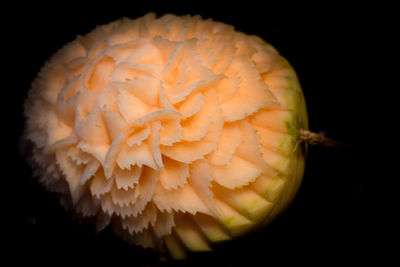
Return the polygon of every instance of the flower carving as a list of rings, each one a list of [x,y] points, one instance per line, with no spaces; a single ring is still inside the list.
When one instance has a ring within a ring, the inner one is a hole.
[[[135,20],[123,19],[97,28],[85,36],[79,36],[60,50],[45,64],[33,85],[25,105],[27,125],[24,137],[32,143],[32,158],[42,183],[63,195],[66,202],[82,217],[95,217],[99,230],[112,223],[119,234],[128,240],[146,247],[156,247],[165,241],[169,248],[174,247],[177,235],[191,249],[186,233],[195,223],[211,241],[228,239],[238,229],[247,229],[260,220],[272,206],[273,199],[262,198],[260,184],[275,182],[280,169],[273,164],[282,151],[276,144],[277,135],[291,138],[283,124],[273,123],[272,117],[291,112],[281,93],[288,84],[282,84],[280,77],[291,73],[282,65],[286,62],[273,48],[256,37],[237,32],[231,26],[195,16],[178,17],[169,14],[157,19],[153,13]],[[240,207],[245,198],[259,203],[260,212],[246,214]],[[207,242],[196,241],[197,246],[208,249]],[[193,230],[192,239],[200,238]]]

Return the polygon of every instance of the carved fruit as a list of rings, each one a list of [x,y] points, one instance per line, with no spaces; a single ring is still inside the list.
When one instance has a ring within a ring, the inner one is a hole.
[[[184,258],[187,251],[208,251],[213,243],[225,241],[266,224],[279,214],[292,200],[300,184],[304,169],[304,146],[300,145],[299,131],[308,127],[304,98],[294,70],[274,48],[259,38],[235,31],[232,26],[194,16],[182,16],[167,15],[157,18],[152,13],[135,20],[123,19],[101,26],[64,46],[45,64],[32,86],[25,104],[26,126],[23,139],[31,143],[31,159],[40,182],[50,190],[58,192],[64,204],[74,210],[78,216],[96,218],[98,231],[111,223],[117,233],[127,240],[146,248],[167,249],[174,258]]]

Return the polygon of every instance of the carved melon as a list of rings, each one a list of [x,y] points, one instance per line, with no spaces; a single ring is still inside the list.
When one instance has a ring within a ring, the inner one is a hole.
[[[302,91],[293,68],[273,47],[259,38],[235,31],[232,26],[195,16],[183,16],[165,15],[157,19],[153,13],[134,20],[122,19],[100,27],[66,45],[47,61],[34,83],[25,104],[26,127],[23,138],[32,144],[32,161],[41,182],[50,190],[57,190],[62,198],[79,216],[95,218],[99,231],[111,223],[117,233],[127,240],[146,248],[167,249],[174,258],[185,258],[187,251],[209,251],[214,243],[226,241],[265,225],[285,209],[296,194],[303,175],[305,147],[300,144],[300,129],[308,130],[306,109]]]

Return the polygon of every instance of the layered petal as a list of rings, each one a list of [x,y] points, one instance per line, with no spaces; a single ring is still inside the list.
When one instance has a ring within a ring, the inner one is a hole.
[[[65,205],[74,209],[79,216],[93,218],[98,231],[111,224],[119,235],[128,241],[145,247],[166,248],[176,257],[183,257],[186,250],[205,251],[211,249],[211,243],[223,241],[245,232],[260,223],[270,214],[276,214],[283,205],[281,194],[294,192],[296,182],[289,170],[302,165],[292,156],[298,136],[297,131],[302,123],[295,109],[303,105],[300,88],[291,66],[271,46],[256,38],[236,31],[231,26],[196,16],[182,16],[166,15],[158,19],[153,13],[136,20],[124,19],[102,26],[70,43],[55,54],[43,68],[34,83],[25,106],[27,121],[26,139],[33,144],[33,160],[43,177],[38,180],[50,189],[61,193]]]
[[[224,116],[227,121],[234,121],[242,119],[247,116],[252,114],[264,107],[278,104],[276,99],[267,86],[262,80],[257,70],[249,57],[245,56],[239,56],[234,58],[231,67],[233,72],[238,73],[240,84],[236,94],[223,102],[222,100],[221,106]]]

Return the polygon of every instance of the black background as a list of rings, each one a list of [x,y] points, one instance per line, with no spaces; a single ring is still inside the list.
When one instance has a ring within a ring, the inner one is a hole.
[[[324,266],[328,263],[361,263],[376,255],[373,239],[376,235],[375,217],[379,212],[378,203],[369,198],[374,192],[374,181],[380,177],[374,176],[373,168],[374,162],[371,156],[373,133],[365,133],[372,121],[376,125],[380,123],[375,113],[370,111],[375,95],[375,87],[370,81],[373,75],[372,60],[375,54],[375,43],[381,31],[378,21],[379,17],[374,9],[352,8],[345,6],[312,6],[301,9],[284,5],[279,7],[235,6],[232,2],[229,6],[217,7],[206,5],[191,8],[183,7],[138,7],[132,3],[100,5],[97,9],[79,4],[73,5],[65,3],[54,6],[22,6],[3,10],[8,19],[3,24],[6,31],[3,42],[10,72],[5,75],[7,93],[12,95],[12,102],[7,100],[4,116],[11,120],[7,132],[12,134],[6,145],[11,148],[11,157],[7,159],[5,169],[11,171],[2,178],[12,183],[3,185],[3,220],[12,224],[3,230],[12,237],[7,247],[18,256],[13,256],[14,260],[27,259],[32,263],[61,263],[65,261],[99,264],[105,263],[144,266],[157,263],[157,255],[152,252],[129,246],[115,237],[110,229],[95,235],[89,225],[73,221],[58,204],[57,197],[46,192],[31,177],[31,171],[18,152],[18,140],[23,128],[22,105],[31,82],[47,58],[66,43],[74,39],[77,34],[85,34],[99,24],[107,23],[125,16],[135,18],[153,11],[159,16],[166,13],[199,15],[234,25],[237,30],[258,35],[276,47],[291,63],[297,72],[305,94],[311,131],[325,131],[327,136],[351,145],[338,150],[316,147],[310,147],[303,183],[295,200],[285,213],[266,228],[254,234],[215,247],[215,252],[191,255],[188,261],[163,264],[180,266],[193,265],[243,266],[266,265],[273,263],[315,263]]]

